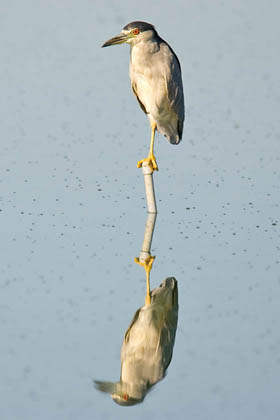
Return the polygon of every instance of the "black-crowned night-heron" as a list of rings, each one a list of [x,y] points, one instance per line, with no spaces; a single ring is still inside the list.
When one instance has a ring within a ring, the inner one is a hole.
[[[177,281],[173,276],[164,280],[160,286],[152,291],[151,296],[151,304],[143,306],[136,312],[132,321],[125,334],[122,346],[121,355],[121,368],[120,381],[116,382],[95,381],[96,388],[103,392],[109,393],[116,403],[127,406],[141,403],[150,389],[165,376],[168,367],[171,361],[176,334],[178,315],[178,294]]]
[[[155,131],[157,130],[167,138],[171,144],[178,144],[182,137],[184,118],[184,98],[180,64],[176,55],[170,46],[158,34],[154,26],[148,23],[140,21],[134,21],[125,26],[120,34],[104,43],[103,47],[119,44],[126,43],[130,44],[130,76],[132,89],[142,109],[147,115],[150,121],[152,132],[151,136],[150,151],[148,157],[138,162],[137,166],[141,167],[144,161],[147,161],[153,170],[158,170],[158,168],[154,154],[154,143]]]

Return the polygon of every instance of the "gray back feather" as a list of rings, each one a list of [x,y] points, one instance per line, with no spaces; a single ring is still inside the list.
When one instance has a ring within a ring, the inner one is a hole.
[[[175,112],[178,118],[178,130],[179,138],[182,138],[183,127],[185,115],[184,99],[182,78],[181,73],[181,67],[178,59],[176,55],[172,49],[163,39],[162,41],[166,46],[166,47],[170,49],[172,53],[171,64],[171,70],[166,81],[167,91],[168,96],[170,103],[171,110]]]

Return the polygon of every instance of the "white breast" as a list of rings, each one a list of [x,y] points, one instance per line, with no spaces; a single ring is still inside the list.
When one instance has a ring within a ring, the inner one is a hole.
[[[151,115],[156,122],[161,114],[161,117],[169,111],[168,108],[166,82],[168,66],[165,67],[164,61],[161,58],[163,51],[164,44],[159,51],[158,45],[150,41],[148,45],[144,43],[139,43],[132,48],[130,66],[130,76],[132,84],[136,86],[137,95],[145,107],[147,113]],[[166,56],[168,60],[168,51],[166,51]]]

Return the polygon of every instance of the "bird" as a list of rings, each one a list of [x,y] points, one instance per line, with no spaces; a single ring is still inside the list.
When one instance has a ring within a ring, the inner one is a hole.
[[[184,96],[180,62],[170,45],[159,36],[153,24],[141,21],[134,21],[125,25],[120,34],[106,41],[102,46],[103,47],[126,43],[130,45],[130,69],[129,73],[130,77],[132,90],[136,97],[141,108],[147,115],[149,119],[151,127],[151,136],[149,153],[147,158],[141,160],[136,164],[140,169],[145,161],[151,167],[152,171],[159,170],[154,153],[154,140],[156,130],[167,138],[171,144],[177,144],[181,141],[182,137],[185,114],[184,101]]]
[[[121,355],[121,371],[119,382],[95,381],[95,387],[100,391],[111,394],[113,401],[120,405],[129,406],[143,402],[146,395],[152,388],[158,382],[165,377],[167,369],[171,361],[174,347],[178,317],[178,286],[175,277],[168,277],[156,288],[151,293],[151,303],[143,306],[137,310],[125,334],[122,346]]]

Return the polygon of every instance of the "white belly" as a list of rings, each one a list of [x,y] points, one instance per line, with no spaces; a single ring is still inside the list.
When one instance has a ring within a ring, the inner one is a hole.
[[[131,51],[130,74],[131,82],[134,87],[139,100],[144,106],[151,123],[155,122],[157,126],[157,130],[165,136],[173,143],[177,143],[179,140],[177,132],[178,118],[174,111],[170,110],[170,103],[168,97],[167,86],[166,82],[170,73],[170,62],[171,58],[169,48],[163,46],[160,55],[155,51],[143,51],[144,45],[135,45]],[[161,58],[164,53],[164,60]]]
[[[150,77],[139,75],[137,83],[137,94],[140,100],[145,107],[147,114],[153,118],[156,121],[166,113],[168,115],[168,106],[166,89],[165,80],[160,76],[155,79],[155,77]]]

